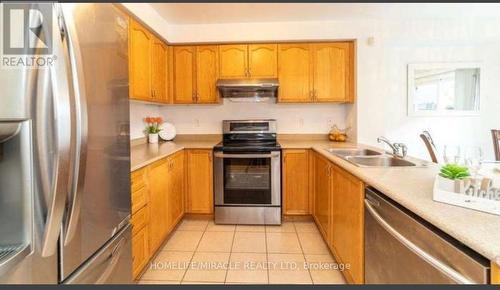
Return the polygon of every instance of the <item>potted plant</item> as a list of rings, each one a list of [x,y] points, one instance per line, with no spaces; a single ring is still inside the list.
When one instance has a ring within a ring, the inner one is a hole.
[[[460,193],[465,190],[464,179],[470,177],[469,168],[455,164],[448,164],[441,167],[439,175],[439,185],[440,189],[451,192]]]
[[[151,143],[158,143],[158,133],[161,131],[160,126],[163,122],[163,119],[160,117],[146,117],[144,120],[146,124],[146,130],[145,130],[148,135],[148,142]]]

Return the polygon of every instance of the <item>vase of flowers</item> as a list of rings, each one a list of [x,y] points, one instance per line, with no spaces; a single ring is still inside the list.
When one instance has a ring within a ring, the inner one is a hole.
[[[158,133],[161,131],[160,126],[163,122],[163,119],[160,117],[147,117],[143,120],[146,124],[146,128],[145,130],[148,135],[148,142],[153,144],[158,143]]]

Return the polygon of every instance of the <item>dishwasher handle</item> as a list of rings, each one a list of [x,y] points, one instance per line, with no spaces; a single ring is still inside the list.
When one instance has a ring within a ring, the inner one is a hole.
[[[458,284],[474,284],[474,282],[465,277],[450,267],[439,260],[423,250],[405,237],[395,229],[386,221],[379,214],[375,209],[372,200],[365,199],[365,208],[378,223],[390,234],[402,244],[415,254],[438,270],[443,273]]]

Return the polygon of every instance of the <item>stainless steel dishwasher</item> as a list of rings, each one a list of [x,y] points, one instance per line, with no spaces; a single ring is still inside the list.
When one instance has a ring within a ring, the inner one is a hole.
[[[489,283],[489,261],[430,224],[375,190],[367,187],[365,199],[365,284],[484,284]]]

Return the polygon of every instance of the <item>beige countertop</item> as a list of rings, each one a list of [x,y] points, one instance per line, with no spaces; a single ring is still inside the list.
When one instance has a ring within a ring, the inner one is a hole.
[[[356,166],[328,152],[326,148],[339,147],[370,147],[351,143],[338,143],[315,137],[308,140],[303,138],[294,138],[289,136],[285,138],[278,138],[283,149],[312,149],[326,157],[334,163],[355,175],[369,185],[382,192],[387,196],[485,257],[493,261],[500,263],[500,216],[481,212],[433,201],[432,196],[434,179],[439,170],[437,165],[430,163],[426,166],[416,167],[369,168]],[[199,137],[197,138],[180,139],[173,142],[166,142],[159,144],[141,144],[132,146],[131,154],[132,172],[144,166],[185,148],[202,148],[210,149],[220,141],[220,137],[207,138]]]
[[[190,135],[192,136],[181,136],[173,141],[161,142],[157,144],[150,144],[143,140],[133,140],[131,146],[131,171],[137,170],[183,149],[212,149],[215,145],[221,141],[220,135],[204,135],[196,136]]]

